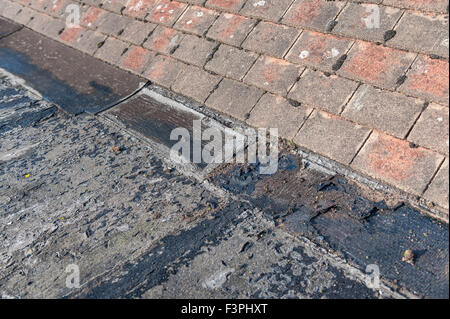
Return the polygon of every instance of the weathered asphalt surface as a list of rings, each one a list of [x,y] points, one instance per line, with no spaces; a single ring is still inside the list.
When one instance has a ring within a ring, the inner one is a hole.
[[[275,209],[283,216],[272,216],[260,208],[270,205],[259,198],[255,202],[240,194],[247,191],[228,181],[233,172],[220,171],[204,182],[188,177],[176,168],[150,143],[144,143],[133,134],[104,117],[84,114],[72,117],[4,76],[0,80],[0,297],[5,298],[306,298],[391,298],[414,297],[423,287],[397,289],[392,276],[383,280],[380,289],[371,289],[366,284],[366,274],[334,249],[341,248],[318,245],[309,239],[322,237],[300,222],[304,218],[297,209],[285,214],[285,208]],[[359,231],[363,240],[364,234],[346,219],[340,220],[327,213],[322,220],[317,212],[309,221],[316,217],[315,228],[326,234],[325,226],[334,229],[333,220],[348,227],[349,233]],[[76,265],[80,271],[80,288],[66,287],[68,265]],[[323,176],[305,168],[301,180],[321,181]],[[408,265],[409,273],[397,265],[394,270],[411,278],[415,275],[414,266]],[[426,269],[417,273],[430,285],[431,273]],[[438,296],[448,295],[448,284],[436,292]],[[317,206],[317,196],[308,195],[306,188],[303,197],[316,198],[311,204]],[[335,197],[336,203],[346,203],[349,199]],[[328,207],[323,213],[333,210],[335,205],[320,204]],[[448,243],[441,258],[448,259]],[[372,213],[372,207],[369,215],[361,217],[358,226]],[[351,251],[356,259],[363,252]],[[269,184],[255,187],[259,189],[273,187]],[[322,187],[327,188],[339,183],[335,181]],[[301,186],[295,186],[296,192],[303,192]],[[393,256],[396,264],[402,256]],[[362,243],[358,249],[368,250]],[[388,222],[395,226],[396,219]]]
[[[306,298],[362,298],[397,297],[383,288],[375,291],[365,287],[363,274],[335,256],[301,238],[295,238],[279,229],[256,208],[211,186],[186,177],[166,164],[153,150],[102,118],[89,115],[71,117],[2,77],[0,85],[0,294],[2,298],[111,297],[159,298],[164,297],[187,298],[293,297]],[[66,287],[66,266],[76,264],[80,268],[81,285],[79,289]],[[121,152],[113,152],[113,146],[121,146]]]

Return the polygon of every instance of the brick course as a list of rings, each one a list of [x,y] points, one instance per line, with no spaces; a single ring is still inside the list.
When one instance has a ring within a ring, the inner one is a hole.
[[[292,64],[283,60],[265,56],[261,56],[245,77],[244,82],[260,88],[267,91],[283,95],[286,95],[298,78],[303,70],[300,66]]]
[[[426,109],[421,115],[410,134],[407,140],[419,145],[439,152],[448,156],[449,154],[449,109],[447,107],[432,103]]]
[[[416,195],[421,195],[439,167],[443,160],[443,156],[423,148],[413,146],[407,141],[395,138],[380,132],[373,132],[358,155],[352,163],[352,167],[366,174],[375,178],[380,179],[400,189]]]
[[[401,94],[386,91],[374,88],[366,85],[361,85],[342,114],[343,117],[353,121],[382,131],[402,139],[405,138],[420,114],[424,105],[424,101],[412,98],[406,97]]]
[[[281,25],[268,22],[260,22],[249,35],[242,46],[249,50],[269,55],[275,57],[282,58],[294,42],[300,33],[299,30]]]
[[[314,111],[294,138],[295,143],[312,151],[328,157],[340,163],[349,164],[365,141],[370,131],[369,129],[354,124],[339,117],[320,111]]]
[[[223,79],[223,80],[215,91],[211,95],[208,99],[205,104],[209,107],[223,113],[230,115],[243,121],[247,118],[250,112],[263,94],[262,90],[254,88],[233,80]]]
[[[401,51],[368,42],[358,41],[350,50],[347,58],[338,73],[344,76],[388,89],[394,89],[398,80],[407,70],[414,60],[417,55]]]
[[[449,65],[447,61],[436,59],[432,59],[426,56],[419,56],[410,69],[407,74],[407,77],[403,84],[400,86],[399,91],[405,93],[432,101],[444,104],[449,105]]]
[[[289,101],[282,97],[268,93],[266,93],[260,100],[251,112],[250,117],[247,122],[249,124],[254,127],[271,128],[277,128],[279,136],[291,140],[296,134],[303,123],[312,112],[312,108],[301,106],[293,106]]]
[[[289,93],[289,98],[304,104],[315,107],[334,114],[340,114],[344,106],[348,101],[358,87],[358,83],[347,79],[341,79],[334,75],[327,75],[319,71],[306,70],[297,83]]]
[[[258,57],[258,55],[252,52],[247,51],[226,45],[222,44],[219,48],[215,53],[213,58],[207,63],[205,67],[206,69],[227,77],[237,80],[241,80],[249,70],[254,63]]]
[[[212,27],[208,30],[207,36],[218,41],[231,45],[240,46],[250,32],[253,28],[256,22],[255,20],[251,19],[241,16],[228,13],[223,13],[215,22]]]

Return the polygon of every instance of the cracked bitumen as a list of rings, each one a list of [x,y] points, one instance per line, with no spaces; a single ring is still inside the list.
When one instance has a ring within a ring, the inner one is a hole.
[[[280,199],[281,206],[262,200],[261,194],[287,176],[283,175],[267,180],[257,176],[247,184],[249,191],[241,192],[238,188],[222,187],[229,192],[219,192],[214,185],[221,187],[227,169],[238,169],[238,175],[248,182],[246,176],[252,169],[228,167],[213,174],[209,182],[202,182],[184,175],[150,146],[102,117],[85,114],[73,117],[2,77],[0,81],[0,235],[0,295],[4,298],[173,298],[397,298],[437,293],[417,286],[418,291],[408,291],[408,286],[401,289],[392,288],[392,278],[388,276],[379,289],[368,289],[362,268],[351,264],[341,255],[331,250],[346,250],[321,228],[320,218],[330,216],[329,207],[320,214],[316,210],[308,221],[318,233],[309,239],[307,232],[294,234],[289,228],[289,219],[318,202],[305,202],[304,207],[291,207]],[[281,161],[282,173],[298,177],[294,172],[301,168],[302,178],[318,192],[333,193],[345,183],[312,172],[288,157]],[[66,287],[66,267],[73,264],[79,266],[81,287],[77,289]],[[261,207],[267,204],[288,214],[277,214]],[[438,285],[440,297],[448,295],[448,286]],[[330,241],[328,246],[313,241],[321,236]],[[448,241],[441,254],[448,259]],[[442,274],[439,262],[435,272]],[[433,276],[424,279],[437,281]],[[334,197],[338,204],[344,202]],[[305,190],[304,197],[311,195]]]

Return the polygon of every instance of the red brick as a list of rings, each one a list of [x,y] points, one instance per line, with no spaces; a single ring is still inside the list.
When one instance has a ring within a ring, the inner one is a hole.
[[[65,13],[65,8],[66,10],[67,5],[71,4],[71,2],[67,0],[54,0],[56,1],[52,1],[48,6],[45,11],[49,14],[53,16],[61,18]]]
[[[152,34],[144,44],[144,47],[161,53],[170,54],[172,50],[176,49],[179,45],[184,36],[183,33],[171,28],[167,28],[162,26],[158,26]]]
[[[246,0],[208,0],[206,3],[206,7],[216,9],[218,9],[231,12],[238,12],[242,7]]]
[[[350,51],[346,60],[339,72],[340,74],[350,78],[360,80],[364,82],[373,84],[383,88],[394,89],[399,78],[404,75],[416,56],[415,54],[402,51],[367,42],[357,41]]]
[[[132,72],[137,74],[141,74],[145,69],[150,61],[155,55],[154,53],[141,47],[135,46],[131,46],[127,52],[122,56],[120,63],[121,67],[122,67]]]
[[[338,116],[315,110],[307,120],[294,139],[295,143],[312,151],[323,155],[343,164],[349,164],[365,141],[370,131],[369,129],[363,127],[344,120]]]
[[[417,12],[405,12],[396,28],[396,34],[394,38],[387,43],[391,46],[407,50],[417,52],[428,54],[433,54],[448,58],[449,54],[449,28],[448,15],[441,15]]]
[[[296,134],[303,123],[313,110],[307,107],[301,106],[296,107],[290,104],[285,98],[268,93],[266,93],[260,100],[251,112],[250,117],[247,122],[249,125],[260,128],[277,128],[279,136],[291,140]]]
[[[120,13],[123,7],[125,7],[126,2],[123,0],[105,0],[101,3],[103,3],[102,8],[116,13]]]
[[[106,14],[106,11],[99,8],[93,7],[92,6],[82,15],[80,23],[82,26],[90,28],[95,29],[97,28],[98,22],[101,18],[102,16]]]
[[[424,198],[429,200],[437,204],[441,207],[447,210],[449,209],[449,160],[447,157],[442,166],[429,186],[424,195]]]
[[[419,56],[412,66],[411,70],[407,74],[407,80],[400,86],[399,91],[415,96],[436,102],[448,105],[449,103],[449,65],[447,61],[436,59],[432,59],[426,56]]]
[[[407,140],[419,145],[439,152],[444,154],[449,155],[449,109],[447,107],[432,103],[427,108],[421,115],[410,134]]]
[[[240,46],[254,26],[255,25],[255,21],[251,19],[241,16],[228,13],[223,13],[215,22],[212,27],[208,30],[207,36],[220,42],[237,46]]]
[[[80,35],[83,30],[83,28],[79,27],[75,27],[71,28],[67,28],[59,35],[59,39],[63,42],[64,42],[70,45],[71,44],[72,44],[75,39]]]
[[[2,15],[5,17],[14,21],[14,19],[19,11],[22,9],[22,5],[21,7],[18,3],[13,2],[9,2],[3,9],[2,11]]]
[[[210,58],[211,58],[214,51],[218,44],[214,42],[198,37],[194,35],[186,35],[181,42],[177,50],[173,53],[173,57],[174,57],[189,64],[191,64],[202,67],[206,62]]]
[[[292,2],[292,0],[263,0],[265,1],[257,0],[248,0],[243,8],[240,12],[244,15],[252,17],[259,18],[276,22],[282,17]]]
[[[448,9],[448,0],[384,0],[383,5],[390,5],[403,8],[408,8],[421,10],[428,11],[446,13]]]
[[[176,80],[172,86],[172,90],[178,93],[182,94],[195,100],[199,102],[204,103],[207,98],[217,85],[220,82],[221,78],[217,76],[211,74],[203,70],[193,66],[187,66],[182,73]]]
[[[206,0],[180,0],[180,1],[185,3],[192,4],[200,6],[204,4]]]
[[[175,1],[163,0],[157,4],[145,19],[152,22],[168,26],[172,26],[175,22],[181,15],[183,13],[187,6],[186,4]]]
[[[419,116],[424,105],[424,101],[404,96],[405,95],[401,94],[379,89],[366,85],[361,85],[343,112],[342,116],[353,121],[382,131],[402,139],[405,138]]]
[[[131,20],[125,28],[120,31],[117,35],[118,38],[125,41],[138,45],[142,45],[143,43],[149,36],[155,30],[156,26],[155,24],[142,22],[137,20]]]
[[[324,34],[312,31],[304,31],[301,35],[298,40],[286,56],[286,59],[294,63],[298,63],[320,69],[324,71],[331,72],[334,64],[346,53],[353,43],[353,40],[348,39],[326,34]]]
[[[72,43],[73,46],[79,50],[86,53],[90,55],[93,55],[104,42],[106,40],[106,36],[98,32],[93,31],[88,29],[87,29],[76,38]]]
[[[384,35],[387,30],[392,30],[404,11],[403,10],[395,8],[371,4],[349,3],[347,5],[340,14],[337,20],[337,24],[333,29],[333,33],[354,38],[362,39],[367,41],[380,42],[384,42]],[[381,20],[378,21],[371,19],[371,15],[378,13]],[[379,26],[371,25],[375,22],[379,22]],[[373,10],[379,10],[377,12]]]
[[[161,55],[158,55],[144,72],[143,74],[147,79],[160,85],[165,87],[170,88],[175,81],[184,70],[186,68],[185,64],[176,60],[172,58]]]
[[[43,27],[43,29],[41,33],[55,40],[61,41],[60,37],[60,33],[64,31],[65,29],[65,24],[62,20],[51,17],[48,16],[49,20]]]
[[[15,17],[14,20],[17,23],[25,25],[28,25],[34,15],[35,15],[36,11],[26,7],[22,7],[21,9]]]
[[[300,31],[296,29],[268,22],[260,22],[249,35],[242,45],[246,49],[257,52],[280,58],[284,57],[286,53],[292,45],[300,33]]]
[[[351,166],[356,169],[372,177],[394,186],[409,193],[417,195],[421,195],[439,167],[442,162],[444,157],[439,154],[420,147],[416,147],[412,145],[407,141],[398,139],[380,132],[374,131],[357,156]]]
[[[196,6],[190,6],[178,21],[175,25],[175,28],[188,32],[203,36],[215,21],[219,14],[215,11]]]
[[[262,95],[263,91],[243,84],[234,80],[224,79],[219,86],[211,95],[205,103],[208,107],[232,116],[240,120],[244,121],[250,112]]]
[[[153,8],[158,2],[160,0],[128,0],[126,3],[126,7],[123,11],[123,14],[131,16],[136,18],[143,19]]]
[[[329,24],[336,16],[345,4],[345,2],[318,0],[296,0],[285,15],[282,21],[284,24],[319,31],[326,31]]]
[[[302,75],[300,79],[289,94],[289,98],[306,105],[319,108],[322,110],[335,114],[339,114],[352,95],[358,87],[358,83],[348,79],[340,78],[335,75],[325,75],[319,71],[307,70]]]
[[[243,80],[245,82],[273,93],[277,93],[285,96],[289,90],[299,77],[303,70],[300,66],[292,64],[284,60],[274,58],[265,56],[261,56]]]
[[[222,44],[219,48],[215,53],[213,59],[206,64],[205,69],[209,70],[218,74],[237,80],[241,80],[245,75],[254,63],[259,56],[255,53],[251,52],[240,49],[226,45]]]
[[[131,18],[124,16],[115,14],[113,13],[107,12],[99,18],[97,25],[97,30],[109,35],[118,36],[119,32],[126,29],[134,20]]]
[[[129,46],[129,44],[114,38],[110,37],[105,41],[102,47],[99,48],[95,54],[95,57],[99,58],[111,64],[116,65],[118,64],[123,53]]]

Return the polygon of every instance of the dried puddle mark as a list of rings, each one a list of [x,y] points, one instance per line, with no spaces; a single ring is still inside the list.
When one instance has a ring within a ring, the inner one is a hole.
[[[44,99],[56,104],[69,113],[76,114],[86,112],[95,114],[109,108],[126,98],[132,95],[146,84],[146,81],[127,72],[109,65],[95,58],[57,42],[28,29],[22,29],[0,40],[0,68],[5,70],[25,80],[27,84],[40,93]]]
[[[282,153],[279,159],[279,170],[274,176],[258,175],[258,165],[225,165],[208,177],[211,182],[247,199],[254,205],[262,210],[281,227],[296,235],[307,237],[317,244],[342,254],[347,259],[364,270],[371,264],[379,265],[382,278],[386,279],[397,288],[405,288],[409,291],[419,295],[435,298],[449,298],[448,259],[449,234],[447,225],[423,215],[418,211],[402,203],[390,208],[385,200],[377,201],[369,200],[357,185],[338,175],[332,176],[310,169],[307,162],[295,155]],[[402,261],[403,253],[408,249],[413,250],[417,254],[414,266]]]

